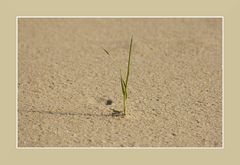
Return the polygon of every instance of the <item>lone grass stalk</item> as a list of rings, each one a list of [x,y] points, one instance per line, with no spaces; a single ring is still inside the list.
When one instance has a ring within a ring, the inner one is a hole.
[[[128,81],[130,70],[131,61],[131,57],[132,45],[133,37],[131,37],[131,39],[129,51],[128,65],[126,79],[125,81],[123,80],[121,70],[120,71],[120,75],[121,83],[123,98],[123,115],[126,115],[126,103],[128,96]]]
[[[122,91],[123,97],[123,114],[125,117],[126,113],[127,106],[126,102],[127,104],[128,92],[128,81],[130,70],[131,61],[131,57],[132,47],[133,37],[131,37],[129,52],[128,65],[126,78],[125,82],[123,78],[122,79],[122,74],[120,69],[120,78]],[[104,50],[106,54],[110,55],[110,54],[106,49],[102,49]]]

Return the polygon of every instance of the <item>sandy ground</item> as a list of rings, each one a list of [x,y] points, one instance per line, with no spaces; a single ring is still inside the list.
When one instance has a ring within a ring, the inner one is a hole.
[[[130,147],[222,147],[222,52],[221,19],[26,19],[20,18],[18,24],[18,123],[18,146],[25,147]],[[124,117],[112,117],[112,109],[122,110],[122,97],[119,76],[120,68],[126,72],[129,45],[131,34],[133,37],[132,68],[129,79],[128,115]],[[112,105],[105,105],[108,98],[113,101]],[[110,56],[105,53],[102,48],[109,50]]]

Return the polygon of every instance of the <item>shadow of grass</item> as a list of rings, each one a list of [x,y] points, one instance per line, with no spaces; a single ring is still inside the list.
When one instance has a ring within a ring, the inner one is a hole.
[[[50,115],[54,115],[69,116],[79,116],[94,117],[110,117],[108,116],[115,117],[116,115],[116,113],[117,111],[113,109],[110,109],[114,111],[113,112],[108,114],[99,114],[87,113],[71,112],[65,112],[49,111],[41,111],[33,110],[23,111],[19,111],[19,113],[25,113],[23,112],[32,113],[37,113]]]

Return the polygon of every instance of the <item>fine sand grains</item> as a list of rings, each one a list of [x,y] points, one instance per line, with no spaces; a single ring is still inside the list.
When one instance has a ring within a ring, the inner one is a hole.
[[[222,23],[220,18],[210,19],[97,19],[36,19],[19,18],[18,24],[18,147],[25,147],[155,147],[222,147],[222,33]],[[132,62],[128,85],[128,98],[127,109],[128,113],[126,117],[112,117],[112,110],[123,110],[121,87],[119,80],[119,69],[126,70],[128,58],[129,40],[132,34],[134,38],[131,61]],[[103,51],[103,47],[110,51],[110,57]]]

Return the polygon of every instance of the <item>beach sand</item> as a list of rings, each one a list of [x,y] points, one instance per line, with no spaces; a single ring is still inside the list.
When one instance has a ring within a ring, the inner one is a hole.
[[[222,147],[222,30],[222,18],[216,18],[154,19],[155,18],[121,19],[106,18],[102,19],[56,18],[52,19],[28,18],[19,18],[18,23],[18,135],[18,147],[25,147]],[[129,97],[127,101],[127,117],[116,117],[112,116],[113,109],[123,111],[123,102],[120,81],[120,69],[126,75],[130,39],[133,34],[132,62],[129,80]],[[108,99],[112,100],[112,105],[105,105]],[[110,55],[104,53],[103,48],[109,51]]]

